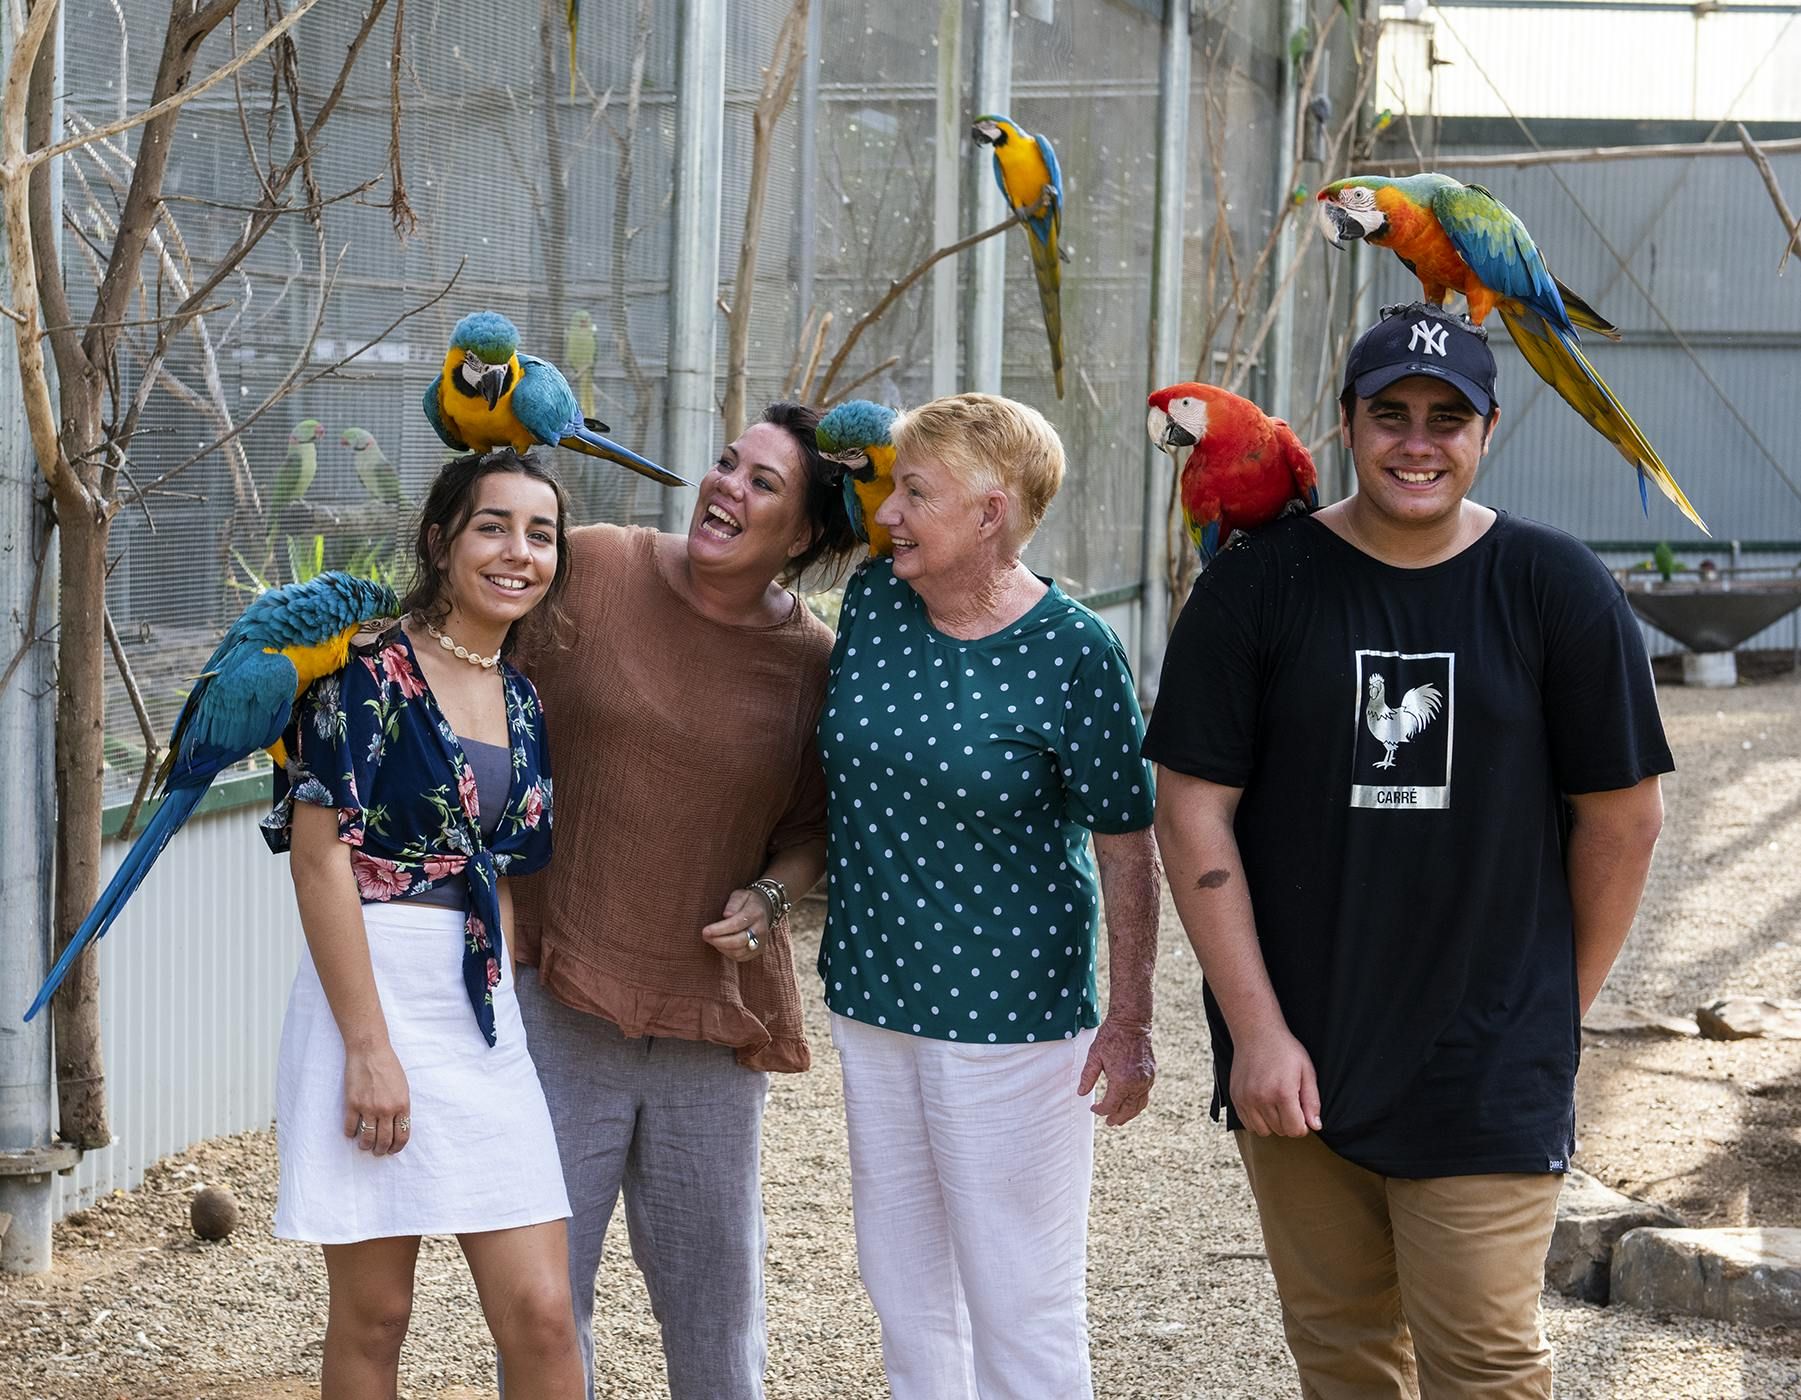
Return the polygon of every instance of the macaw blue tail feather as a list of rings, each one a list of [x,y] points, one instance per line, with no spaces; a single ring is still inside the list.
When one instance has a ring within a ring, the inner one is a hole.
[[[559,443],[563,448],[616,463],[662,484],[673,486],[688,486],[694,484],[677,474],[631,451],[583,423],[572,426]]]
[[[1646,473],[1641,469],[1637,472],[1638,480],[1638,485],[1641,498],[1641,508],[1644,515],[1648,518],[1648,481]]]
[[[47,1004],[78,957],[92,943],[104,935],[164,849],[204,797],[208,784],[175,788],[168,792],[49,974],[23,1019],[30,1021]]]

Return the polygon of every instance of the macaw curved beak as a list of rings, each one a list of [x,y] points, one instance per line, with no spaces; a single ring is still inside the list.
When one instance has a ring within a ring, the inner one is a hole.
[[[503,364],[487,366],[480,375],[476,386],[490,410],[494,408],[499,398],[505,390],[509,374],[508,364]]]
[[[1365,237],[1367,231],[1362,223],[1339,205],[1328,200],[1320,203],[1320,223],[1325,236],[1334,248],[1342,249],[1347,242]]]
[[[1178,448],[1188,448],[1196,445],[1199,441],[1193,434],[1170,418],[1165,428],[1160,445],[1166,451],[1172,451]]]
[[[849,475],[863,481],[868,481],[874,479],[874,468],[867,452],[859,448],[852,448],[839,452],[822,454],[828,459],[845,467]]]
[[[979,143],[994,145],[998,144],[1004,135],[999,127],[992,123],[977,123],[971,126],[970,132],[972,139]]]
[[[1147,414],[1147,430],[1153,445],[1159,450],[1175,458],[1179,449],[1193,447],[1197,441],[1194,435],[1176,423],[1164,409],[1152,405]]]

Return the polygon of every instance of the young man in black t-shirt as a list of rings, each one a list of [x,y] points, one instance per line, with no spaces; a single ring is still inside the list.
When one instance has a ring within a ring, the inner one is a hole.
[[[1204,971],[1217,1090],[1256,1196],[1289,1341],[1307,1396],[1549,1396],[1551,1374],[1537,1309],[1558,1187],[1571,1153],[1580,1022],[1630,929],[1662,818],[1658,774],[1672,770],[1641,635],[1619,588],[1589,549],[1567,535],[1466,499],[1499,416],[1486,334],[1463,319],[1421,304],[1390,309],[1351,351],[1341,406],[1359,491],[1312,516],[1286,518],[1223,551],[1199,580],[1172,634],[1144,753],[1158,763],[1157,832],[1172,894]]]

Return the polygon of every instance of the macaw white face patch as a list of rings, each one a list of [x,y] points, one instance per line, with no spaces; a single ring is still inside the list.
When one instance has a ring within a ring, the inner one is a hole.
[[[1455,654],[1450,652],[1410,653],[1359,649],[1353,671],[1357,684],[1354,707],[1353,768],[1350,807],[1388,810],[1449,809],[1455,690]]]

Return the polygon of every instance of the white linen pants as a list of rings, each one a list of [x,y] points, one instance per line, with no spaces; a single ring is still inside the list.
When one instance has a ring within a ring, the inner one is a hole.
[[[1088,1400],[1092,1396],[1086,1319],[1085,1254],[1093,1149],[1092,1095],[1078,1096],[1076,1088],[1094,1030],[1085,1030],[1070,1040],[1018,1045],[964,1044],[890,1031],[833,1014],[832,1033],[843,1067],[859,1272],[881,1322],[884,1365],[894,1400]]]

